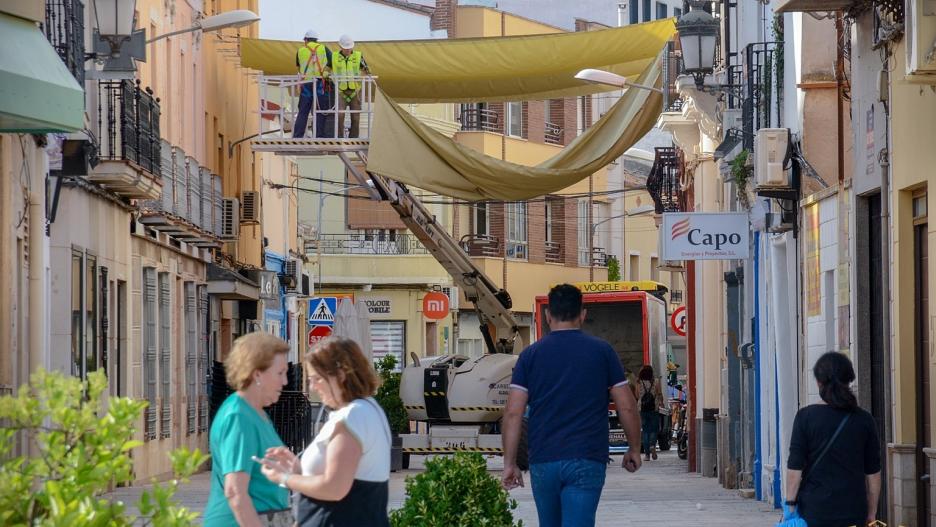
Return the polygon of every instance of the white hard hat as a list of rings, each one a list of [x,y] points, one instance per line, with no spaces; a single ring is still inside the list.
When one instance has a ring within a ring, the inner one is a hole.
[[[354,41],[350,35],[344,34],[339,37],[339,46],[343,49],[352,49],[354,46]]]
[[[317,31],[309,29],[305,34],[304,38],[307,39],[318,40],[319,36],[317,32]]]

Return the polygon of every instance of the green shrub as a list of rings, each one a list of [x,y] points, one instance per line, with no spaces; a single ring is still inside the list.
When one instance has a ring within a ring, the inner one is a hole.
[[[485,459],[478,453],[459,452],[452,456],[444,456],[426,460],[425,472],[406,478],[406,500],[402,508],[391,512],[390,518],[392,527],[420,526],[425,527],[522,527],[522,520],[514,524],[512,511],[516,509],[518,503],[510,498],[497,479],[488,473]]]
[[[86,382],[57,373],[39,371],[33,375],[29,385],[20,388],[18,396],[0,396],[0,526],[128,526],[136,522],[157,527],[193,525],[198,515],[174,504],[173,496],[179,484],[186,481],[208,457],[197,450],[178,449],[170,454],[175,479],[162,484],[154,482],[152,490],[145,491],[138,502],[139,517],[127,514],[123,503],[108,500],[103,496],[113,484],[129,482],[132,478],[130,451],[142,444],[133,440],[134,426],[148,403],[127,398],[109,398],[105,407],[102,398],[108,384],[103,372],[91,373]],[[29,447],[29,455],[13,455],[13,447],[19,440]]]
[[[607,265],[608,281],[617,281],[621,280],[621,274],[620,263],[617,257],[613,255],[609,255],[607,259]]]
[[[397,361],[396,357],[390,353],[375,362],[376,369],[381,379],[381,384],[375,396],[375,400],[380,404],[387,416],[391,431],[400,434],[409,433],[409,420],[400,395],[401,374],[394,371]]]

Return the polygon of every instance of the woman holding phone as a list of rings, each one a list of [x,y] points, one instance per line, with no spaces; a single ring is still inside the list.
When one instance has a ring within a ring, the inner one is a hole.
[[[220,407],[212,423],[209,439],[212,462],[210,493],[204,516],[206,527],[237,526],[248,527],[290,525],[293,521],[288,508],[288,491],[271,482],[261,474],[261,466],[252,459],[264,455],[269,448],[282,447],[282,442],[263,408],[277,402],[287,379],[287,354],[290,346],[284,341],[267,333],[251,333],[237,339],[225,363],[226,382],[235,390]]]
[[[355,342],[349,339],[329,339],[316,346],[305,358],[310,386],[332,410],[326,424],[299,458],[283,446],[269,449],[263,462],[262,472],[271,482],[284,486],[298,494],[297,519],[299,527],[389,527],[387,512],[391,438],[389,426],[384,412],[373,398],[379,383],[373,367]]]

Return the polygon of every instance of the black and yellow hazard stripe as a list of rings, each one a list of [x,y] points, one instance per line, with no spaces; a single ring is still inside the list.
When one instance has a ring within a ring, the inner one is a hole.
[[[466,452],[497,453],[502,453],[502,449],[495,447],[431,447],[425,448],[407,447],[403,447],[401,452],[413,454],[436,454],[443,453]]]
[[[404,405],[405,409],[408,410],[425,410],[425,406],[421,405]]]
[[[503,411],[503,406],[469,406],[467,407],[451,407],[449,411],[456,412],[477,412],[481,411],[494,412]]]
[[[424,396],[429,397],[444,397],[447,393],[443,391],[426,391],[425,393],[424,391]]]

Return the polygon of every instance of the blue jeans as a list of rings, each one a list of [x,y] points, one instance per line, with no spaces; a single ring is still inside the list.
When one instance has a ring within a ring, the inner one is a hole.
[[[641,449],[643,453],[648,454],[653,451],[657,443],[660,426],[660,414],[655,411],[647,411],[649,412],[640,411],[641,423]]]
[[[584,459],[572,459],[533,464],[529,467],[533,495],[536,505],[540,527],[594,527],[596,512],[605,480],[606,468],[605,463]]]
[[[327,137],[332,137],[334,121],[332,114],[325,114],[321,111],[333,108],[329,92],[320,91],[316,97],[313,92],[317,89],[315,83],[307,83],[302,85],[297,116],[293,129],[293,138],[302,138],[305,134],[309,115],[312,111],[313,103],[316,107],[315,118],[315,136],[320,138]]]

